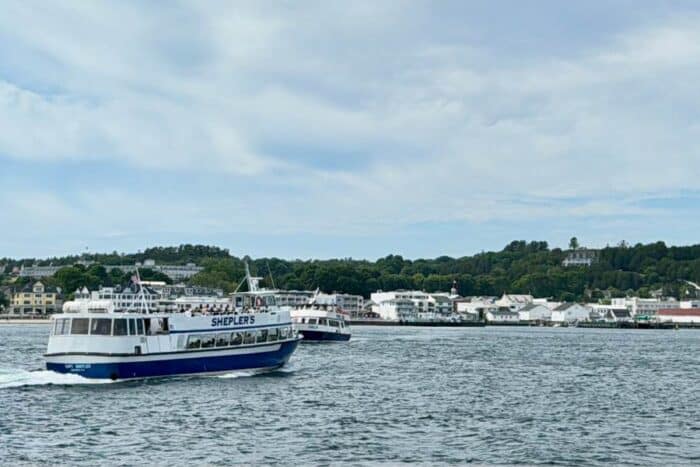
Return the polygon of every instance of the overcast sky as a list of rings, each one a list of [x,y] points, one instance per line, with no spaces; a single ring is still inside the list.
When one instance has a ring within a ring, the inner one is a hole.
[[[463,1],[93,2],[37,2],[4,0],[0,24],[0,257],[63,255],[85,251],[135,251],[149,246],[204,242],[228,248],[237,255],[313,258],[341,257],[374,258],[394,252],[409,257],[460,256],[502,247],[513,239],[546,240],[553,246],[565,246],[573,234],[587,246],[663,240],[671,244],[699,243],[700,216],[700,3],[696,1]]]

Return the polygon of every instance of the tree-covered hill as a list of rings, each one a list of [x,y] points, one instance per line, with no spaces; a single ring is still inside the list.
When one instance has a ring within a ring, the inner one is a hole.
[[[232,292],[244,276],[244,261],[248,261],[253,273],[264,277],[264,285],[287,289],[315,289],[360,294],[366,297],[378,289],[419,289],[429,291],[448,291],[455,280],[460,295],[499,295],[506,291],[512,293],[530,293],[536,296],[568,300],[594,299],[631,293],[647,296],[653,291],[661,290],[666,295],[682,297],[696,291],[684,281],[700,282],[700,245],[667,247],[663,242],[630,246],[625,243],[600,250],[597,261],[590,267],[565,267],[561,265],[568,252],[557,248],[550,249],[545,241],[513,241],[502,250],[457,258],[444,256],[433,259],[406,259],[397,255],[390,255],[375,261],[345,259],[323,260],[286,260],[275,258],[250,259],[231,256],[227,250],[209,246],[189,245],[150,248],[141,253],[129,255],[88,255],[90,259],[106,264],[120,264],[151,259],[164,263],[178,263],[195,262],[205,269],[190,280],[194,284],[221,288]],[[129,278],[105,275],[97,265],[81,269],[78,265],[56,275],[52,282],[71,292],[81,280],[88,286],[113,284]],[[73,264],[78,258],[51,258],[53,264]],[[9,266],[19,262],[6,259],[0,262]]]

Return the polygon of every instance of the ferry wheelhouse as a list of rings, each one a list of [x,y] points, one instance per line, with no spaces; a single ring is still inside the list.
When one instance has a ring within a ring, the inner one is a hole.
[[[349,341],[351,337],[351,332],[349,324],[349,316],[336,305],[332,304],[321,304],[316,302],[314,297],[308,304],[292,309],[291,314],[293,325],[297,332],[303,336],[304,341]]]
[[[268,300],[263,306],[240,309],[232,306],[229,311],[168,313],[150,312],[144,299],[139,309],[116,311],[109,301],[66,302],[63,313],[52,317],[51,331],[45,356],[47,369],[61,373],[72,373],[91,378],[125,379],[182,375],[223,373],[235,370],[269,370],[281,367],[287,362],[301,339],[293,328],[289,311],[275,306]]]

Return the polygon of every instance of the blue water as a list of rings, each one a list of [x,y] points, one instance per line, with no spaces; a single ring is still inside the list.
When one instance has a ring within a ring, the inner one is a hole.
[[[350,343],[302,345],[284,370],[262,375],[240,372],[217,376],[123,382],[87,381],[72,375],[56,375],[42,370],[47,326],[0,326],[0,460],[3,465],[18,463],[43,464],[251,464],[410,463],[441,464],[445,463],[598,465],[643,464],[700,465],[700,330],[660,331],[486,327],[461,329],[356,327]]]

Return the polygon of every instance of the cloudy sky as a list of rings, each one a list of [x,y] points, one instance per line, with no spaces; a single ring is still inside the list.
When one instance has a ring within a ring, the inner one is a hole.
[[[374,258],[394,252],[408,257],[459,256],[500,248],[513,239],[542,240],[563,247],[574,234],[587,246],[663,240],[671,244],[698,243],[700,216],[700,4],[696,1],[457,1],[97,2],[37,2],[4,0],[0,28],[0,257],[59,255],[84,251],[135,251],[149,246],[188,243],[217,244],[239,255],[309,258],[343,257]]]

